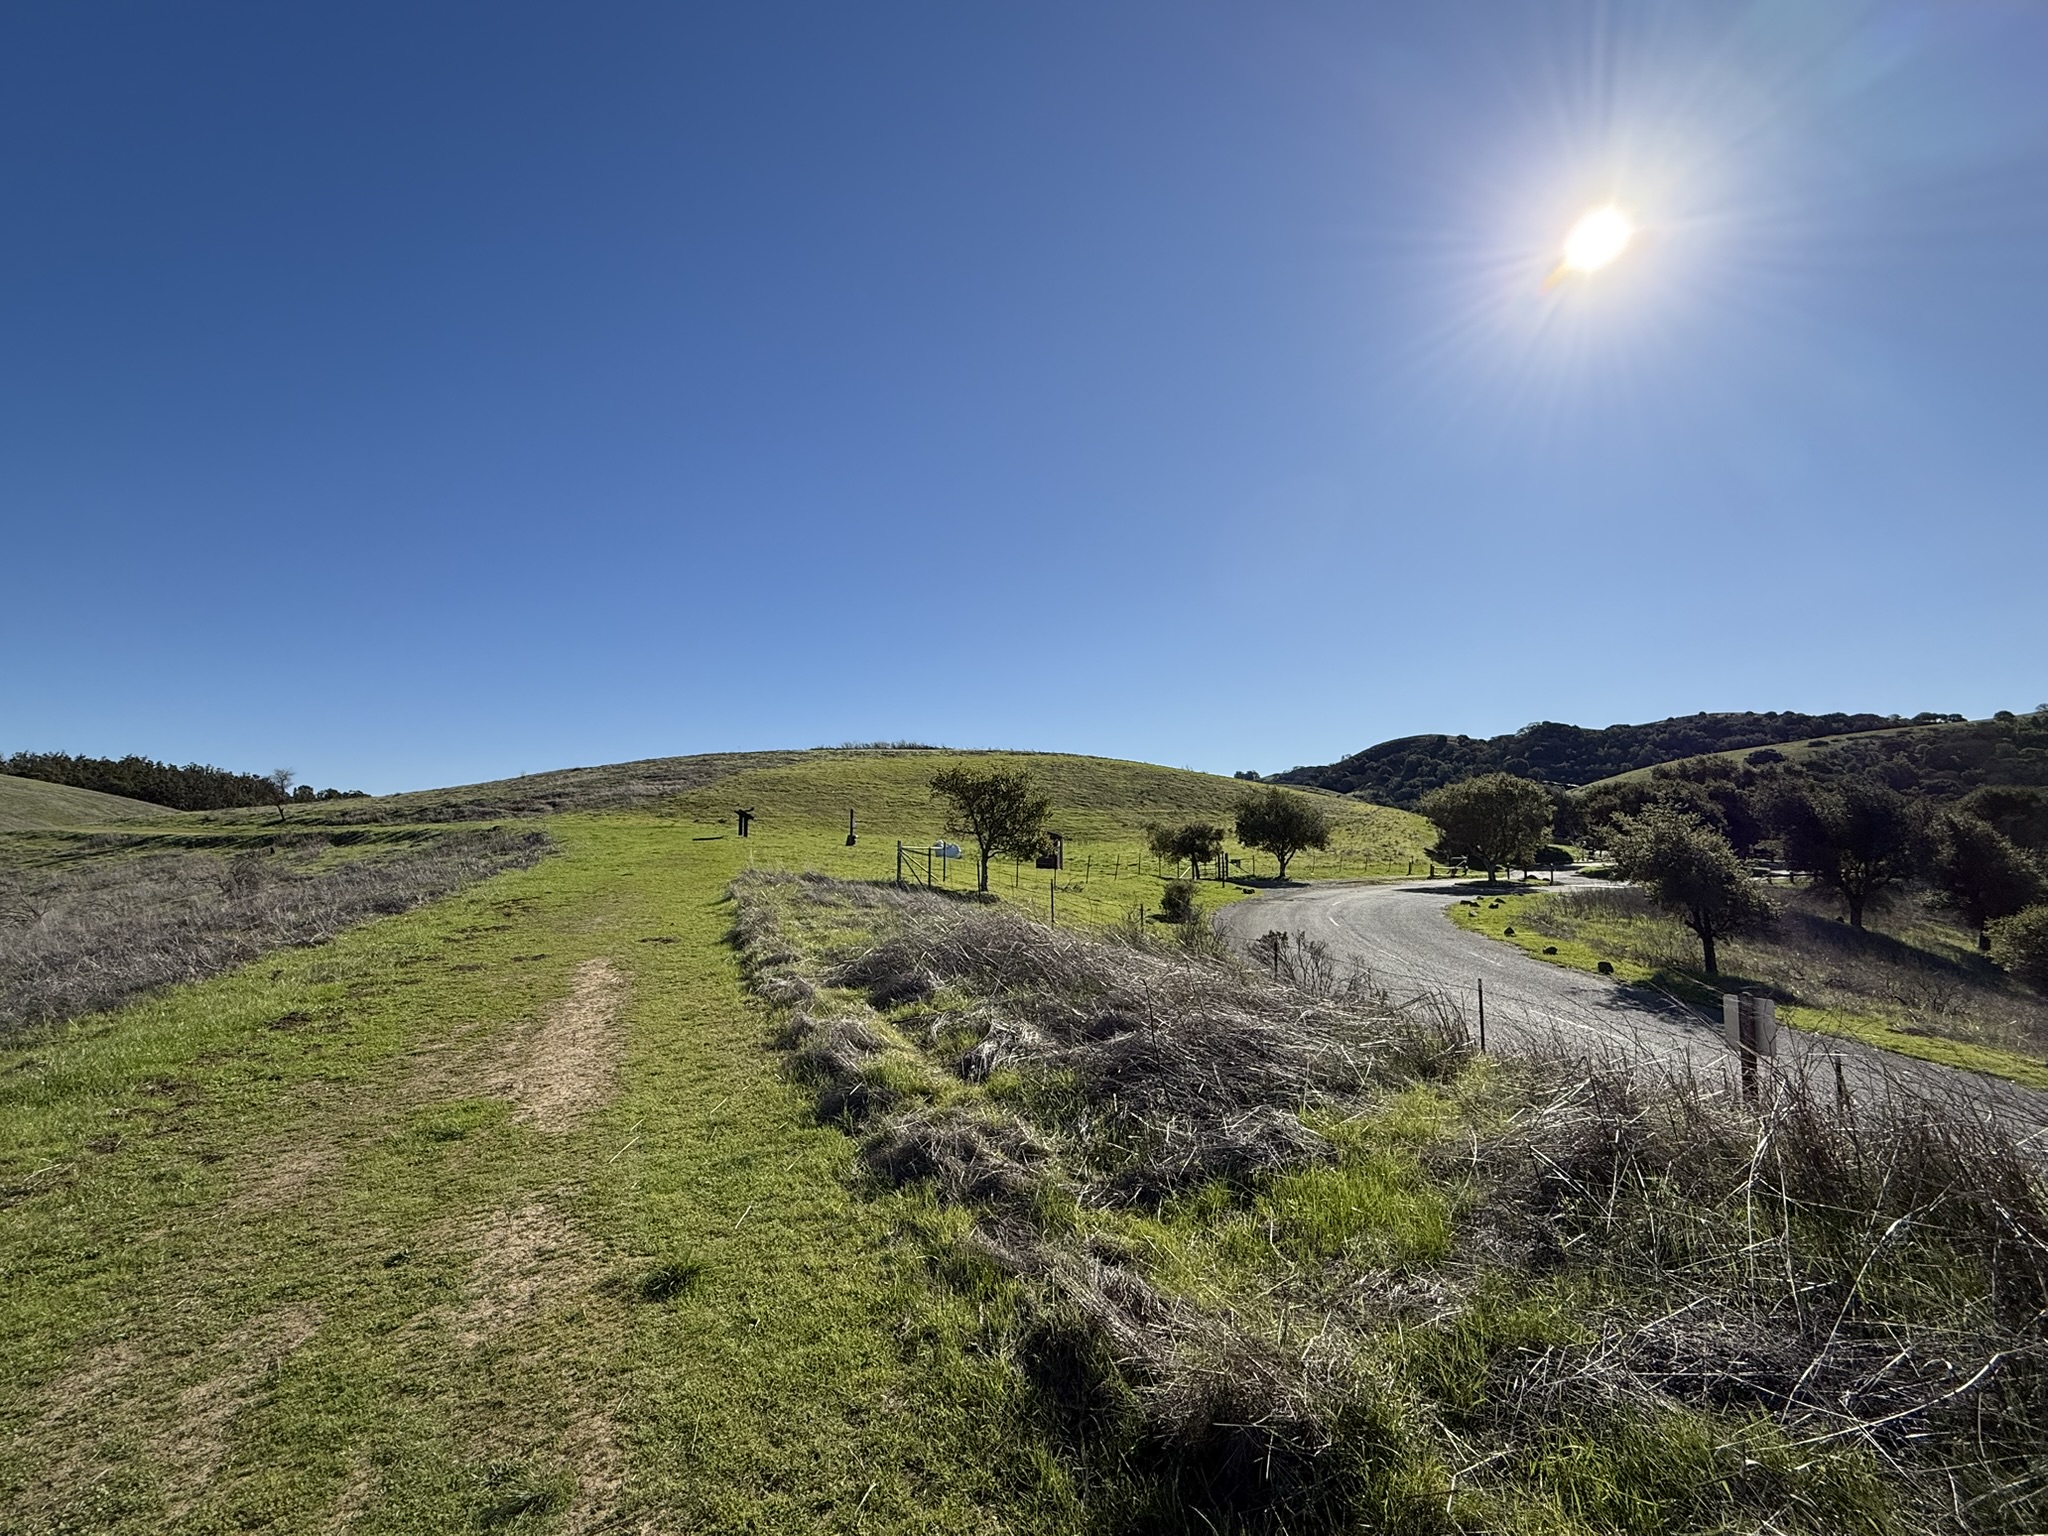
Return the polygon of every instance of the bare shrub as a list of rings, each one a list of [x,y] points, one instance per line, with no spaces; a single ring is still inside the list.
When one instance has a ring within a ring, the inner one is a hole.
[[[796,1076],[818,1092],[820,1114],[866,1128],[861,1163],[886,1184],[925,1183],[943,1200],[979,1213],[974,1244],[999,1270],[1030,1287],[1029,1317],[1015,1350],[1054,1427],[1083,1456],[1114,1442],[1149,1465],[1161,1519],[1313,1527],[1350,1507],[1344,1458],[1331,1455],[1344,1395],[1266,1339],[1163,1295],[1118,1254],[1081,1249],[1042,1215],[1045,1201],[1152,1208],[1175,1192],[1221,1182],[1243,1187],[1263,1176],[1328,1160],[1333,1148],[1300,1118],[1304,1109],[1351,1104],[1367,1087],[1447,1074],[1467,1058],[1461,1018],[1403,1014],[1366,987],[1338,988],[1322,955],[1280,981],[1174,943],[1053,930],[1007,909],[971,906],[936,895],[750,873],[736,882],[733,935],[756,987],[783,985],[808,964],[823,983],[865,993],[873,1006],[952,995],[972,1000],[948,1017],[978,1038],[942,1064],[970,1083],[1004,1070],[1023,1081],[1024,1111],[954,1105],[893,1113],[871,1070],[884,1045],[860,1020],[794,1015],[780,1036]],[[869,914],[883,935],[855,951],[805,962],[777,905],[836,895]]]
[[[406,911],[499,871],[533,865],[548,851],[548,839],[539,831],[439,829],[388,843],[352,843],[341,858],[327,837],[282,834],[267,852],[153,851],[146,836],[99,835],[87,855],[47,865],[0,864],[0,910],[13,919],[0,925],[0,1032],[111,1007],[153,987],[203,979],[280,948],[319,944],[367,918]]]

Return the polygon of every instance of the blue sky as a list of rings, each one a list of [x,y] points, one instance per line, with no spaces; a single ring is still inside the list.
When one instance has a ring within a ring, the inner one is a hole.
[[[1090,751],[1226,771],[1329,760],[1391,735],[1646,719],[1703,709],[2025,710],[2048,696],[2048,12],[2035,5],[1207,5],[11,6],[0,19],[0,555],[8,603],[0,750],[136,751],[382,791],[653,754],[888,738]],[[1544,286],[1572,220],[1613,200],[1640,228],[1614,267]]]

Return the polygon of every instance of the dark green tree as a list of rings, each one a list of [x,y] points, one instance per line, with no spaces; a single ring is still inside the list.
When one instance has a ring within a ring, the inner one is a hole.
[[[1975,815],[1998,830],[2014,843],[2037,852],[2048,852],[2048,789],[2030,785],[1986,785],[1971,792],[1961,801],[1961,809]]]
[[[963,767],[940,772],[930,782],[932,790],[947,803],[946,832],[975,839],[978,852],[978,890],[987,892],[991,859],[1002,855],[1035,858],[1046,844],[1046,823],[1051,813],[1051,803],[1027,769],[978,770]]]
[[[1486,868],[1490,882],[1503,864],[1527,867],[1536,849],[1546,842],[1553,822],[1550,794],[1539,784],[1503,772],[1474,777],[1432,791],[1417,802],[1416,809],[1438,828],[1439,840],[1431,857]]]
[[[2044,883],[2040,872],[2021,850],[1995,828],[1976,817],[1949,811],[1938,816],[1933,831],[1934,852],[1930,877],[1945,901],[1961,915],[1978,936],[1979,949],[1991,948],[1987,925],[1997,919],[2008,917],[2043,899]]]
[[[2018,978],[2044,990],[2048,990],[2048,905],[2033,905],[2014,915],[1994,921],[1990,926],[1993,959]]]
[[[1842,901],[1852,926],[1862,929],[1867,908],[1884,900],[1890,890],[1913,876],[1919,861],[1914,819],[1910,805],[1900,793],[1875,780],[1855,778],[1834,785],[1812,784],[1792,788],[1775,803],[1774,817],[1783,838],[1788,863],[1805,871]]]
[[[1202,866],[1216,861],[1222,853],[1224,830],[1220,827],[1202,823],[1190,823],[1178,827],[1155,825],[1148,826],[1148,845],[1156,856],[1176,866],[1184,861],[1190,865],[1194,879],[1200,880]]]
[[[1616,833],[1616,872],[1641,887],[1654,903],[1677,916],[1701,941],[1704,970],[1709,976],[1718,974],[1716,942],[1769,918],[1770,906],[1743,871],[1726,837],[1673,807],[1652,805],[1639,816],[1624,818]]]
[[[1285,880],[1290,859],[1301,850],[1328,848],[1332,830],[1325,810],[1309,795],[1276,787],[1246,796],[1236,807],[1235,828],[1238,841],[1244,846],[1271,853],[1277,861],[1279,878]]]

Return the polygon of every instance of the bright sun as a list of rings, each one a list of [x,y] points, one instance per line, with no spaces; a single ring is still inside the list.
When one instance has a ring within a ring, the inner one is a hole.
[[[1619,209],[1609,205],[1588,211],[1571,229],[1564,242],[1563,267],[1568,270],[1590,273],[1608,265],[1623,253],[1635,232],[1634,224]]]

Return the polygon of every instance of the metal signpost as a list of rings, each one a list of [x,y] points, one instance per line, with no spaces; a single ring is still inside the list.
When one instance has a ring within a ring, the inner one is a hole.
[[[1778,1034],[1774,1000],[1748,991],[1738,994],[1723,994],[1723,1034],[1728,1043],[1739,1054],[1742,1092],[1745,1101],[1754,1101],[1759,1089],[1759,1061],[1776,1055]]]

